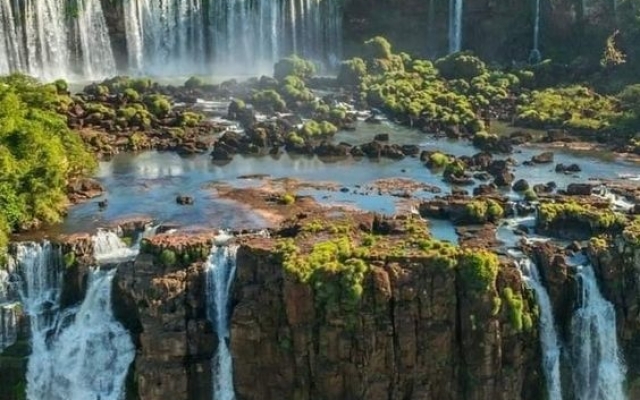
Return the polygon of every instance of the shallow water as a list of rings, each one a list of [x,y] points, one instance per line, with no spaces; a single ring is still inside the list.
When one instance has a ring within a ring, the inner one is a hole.
[[[270,156],[237,156],[229,163],[223,166],[213,164],[207,154],[184,158],[172,153],[146,152],[138,154],[119,154],[109,161],[101,162],[96,177],[108,188],[105,196],[71,208],[68,217],[61,227],[63,231],[85,230],[130,216],[142,215],[149,216],[160,222],[223,228],[263,228],[267,223],[242,205],[217,197],[215,190],[208,187],[212,183],[225,183],[235,186],[258,185],[260,180],[237,179],[241,175],[266,174],[273,178],[289,177],[314,182],[334,182],[340,187],[353,188],[357,185],[365,186],[378,179],[387,178],[410,178],[426,184],[440,187],[443,194],[450,193],[451,187],[443,182],[440,174],[431,172],[416,159],[408,157],[399,161],[383,159],[378,161],[348,159],[327,161],[312,157],[285,154],[277,158]],[[555,149],[555,163],[530,167],[521,165],[514,168],[516,179],[525,178],[531,185],[555,181],[561,188],[572,182],[585,181],[590,178],[615,178],[623,174],[640,175],[640,166],[626,161],[609,161],[597,155],[568,153]],[[369,142],[376,133],[390,133],[391,143],[418,144],[422,150],[437,150],[456,155],[472,155],[479,152],[467,142],[442,139],[384,121],[380,126],[360,122],[356,131],[339,132],[333,141],[355,144]],[[305,189],[299,193],[313,196],[322,202],[352,205],[370,211],[394,213],[399,199],[388,195],[365,195],[335,191]],[[555,174],[555,165],[558,161],[567,164],[578,163],[583,171],[575,175]],[[545,149],[527,147],[510,156],[521,163]],[[188,195],[194,197],[195,205],[181,206],[175,203],[176,195]],[[108,198],[109,206],[102,212],[98,211],[97,201]],[[416,197],[429,198],[435,195],[427,192],[415,192]],[[517,198],[518,194],[506,189],[505,194]],[[466,186],[467,190],[471,191],[474,186]]]

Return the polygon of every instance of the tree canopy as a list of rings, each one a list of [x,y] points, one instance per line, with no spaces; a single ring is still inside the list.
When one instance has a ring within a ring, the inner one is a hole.
[[[96,167],[96,161],[86,149],[79,136],[69,130],[64,117],[55,111],[69,100],[66,93],[59,93],[57,85],[44,85],[33,79],[22,75],[13,75],[0,78],[0,249],[6,247],[8,234],[17,228],[30,225],[34,222],[58,222],[64,212],[67,200],[66,193],[66,185],[69,178],[89,173]]]

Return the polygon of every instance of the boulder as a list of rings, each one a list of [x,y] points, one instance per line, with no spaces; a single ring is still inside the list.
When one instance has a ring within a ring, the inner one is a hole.
[[[552,163],[554,159],[554,153],[552,152],[544,152],[537,155],[532,156],[531,161],[536,164],[545,164]]]
[[[176,203],[180,205],[192,205],[194,204],[194,200],[193,197],[184,195],[178,195],[176,198]]]

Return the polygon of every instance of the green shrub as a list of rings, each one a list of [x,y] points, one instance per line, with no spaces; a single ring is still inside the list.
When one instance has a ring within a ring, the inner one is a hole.
[[[487,72],[487,69],[485,63],[477,57],[472,55],[470,52],[460,52],[451,54],[436,61],[435,66],[443,77],[447,79],[461,79],[470,80]]]
[[[282,112],[286,110],[286,104],[280,95],[274,90],[264,90],[256,93],[252,95],[251,99],[251,103],[259,110],[263,111],[278,112]]]
[[[357,86],[361,84],[367,75],[367,68],[366,64],[364,60],[360,58],[354,58],[350,60],[345,61],[341,64],[337,79],[340,86]]]
[[[392,53],[391,49],[391,45],[385,37],[377,36],[373,38],[368,40],[364,43],[365,45],[366,56],[368,60],[380,59],[387,60],[391,59]]]
[[[513,329],[519,332],[523,330],[524,324],[523,312],[524,308],[524,302],[522,296],[514,293],[510,287],[504,288],[502,293],[507,309],[509,322]],[[530,330],[532,323],[531,318],[529,315],[528,318],[527,325]]]
[[[315,72],[315,67],[313,63],[294,55],[280,60],[275,64],[274,71],[274,78],[280,81],[289,76],[294,76],[304,80],[312,77]]]
[[[280,202],[285,205],[290,205],[294,204],[296,199],[295,195],[288,193],[285,194],[281,196]]]
[[[479,249],[477,250],[465,250],[460,257],[458,265],[460,276],[466,288],[472,290],[484,292],[494,286],[497,277],[499,266],[497,255],[486,250]]]
[[[205,83],[203,79],[199,77],[191,76],[184,84],[185,88],[190,89],[194,89],[202,87]]]
[[[176,264],[176,259],[177,261],[176,255],[174,251],[167,249],[163,249],[159,256],[159,261],[161,265],[166,267],[175,266]]]

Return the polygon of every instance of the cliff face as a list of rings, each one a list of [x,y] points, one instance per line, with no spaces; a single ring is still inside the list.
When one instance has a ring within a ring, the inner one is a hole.
[[[114,279],[114,311],[117,318],[130,330],[137,348],[137,356],[128,376],[127,399],[171,400],[178,399],[210,400],[211,396],[211,359],[215,349],[215,336],[206,317],[206,282],[203,263],[213,240],[209,237],[192,238],[189,244],[164,241],[166,237],[155,238],[153,243],[147,242],[135,262],[120,266]]]
[[[510,321],[508,306],[496,304],[496,296],[508,286],[516,296],[523,295],[525,313],[532,302],[526,293],[514,266],[503,265],[491,289],[479,295],[474,289],[467,286],[457,270],[436,268],[427,258],[413,257],[389,258],[372,266],[365,276],[360,304],[355,312],[339,307],[328,311],[321,307],[312,287],[284,273],[282,264],[274,254],[272,242],[254,241],[240,247],[237,258],[237,270],[233,293],[234,306],[231,324],[231,351],[234,356],[234,381],[238,400],[291,398],[295,399],[539,399],[544,397],[544,379],[539,369],[539,348],[536,325],[529,329],[515,329]]]

